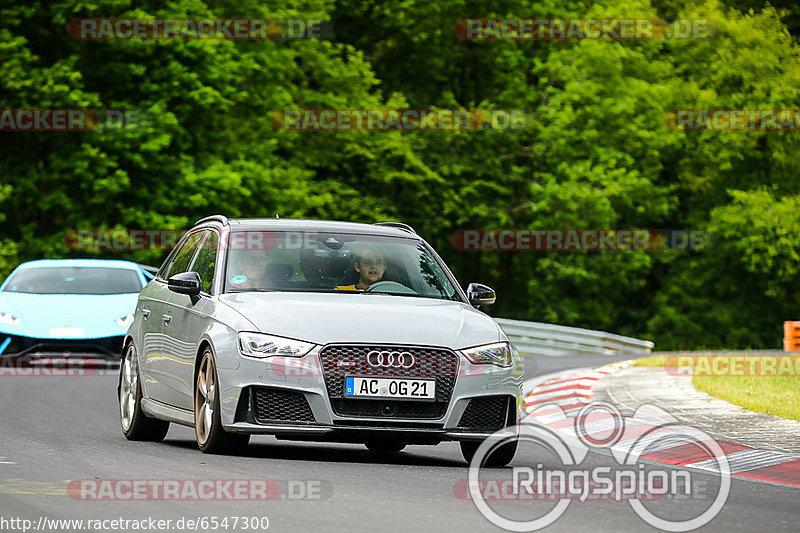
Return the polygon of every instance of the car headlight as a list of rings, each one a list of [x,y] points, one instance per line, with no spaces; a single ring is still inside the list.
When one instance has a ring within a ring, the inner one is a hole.
[[[116,319],[115,321],[117,325],[121,327],[125,327],[129,326],[133,323],[134,319],[134,317],[132,314],[128,314],[124,316]]]
[[[507,342],[500,342],[487,345],[464,349],[460,350],[472,363],[479,364],[493,364],[502,367],[510,367],[513,363],[513,358],[514,348]]]
[[[10,325],[14,326],[18,325],[22,320],[18,317],[14,316],[10,313],[0,312],[0,324],[5,325]]]
[[[239,334],[239,343],[241,352],[243,355],[262,358],[276,356],[300,357],[307,354],[314,348],[314,344],[297,340],[257,333],[243,332]]]

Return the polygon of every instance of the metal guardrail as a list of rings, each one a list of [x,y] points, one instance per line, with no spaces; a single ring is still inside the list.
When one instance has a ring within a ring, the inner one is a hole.
[[[496,321],[522,355],[533,355],[556,356],[591,354],[596,355],[641,357],[649,355],[654,346],[652,342],[599,331],[535,322],[530,322],[497,318]]]

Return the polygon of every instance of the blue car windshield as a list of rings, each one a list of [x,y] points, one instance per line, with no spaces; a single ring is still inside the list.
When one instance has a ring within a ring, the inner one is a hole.
[[[6,292],[37,294],[71,294],[104,295],[137,293],[141,291],[142,287],[138,274],[133,270],[128,269],[97,267],[38,267],[19,270],[11,277],[4,290]]]

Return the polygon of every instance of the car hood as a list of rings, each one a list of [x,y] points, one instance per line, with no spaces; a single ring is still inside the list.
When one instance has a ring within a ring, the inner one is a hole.
[[[220,300],[238,311],[262,332],[312,342],[316,344],[343,343],[409,344],[447,347],[457,349],[495,342],[506,338],[492,318],[464,303],[452,301],[378,294],[282,293],[245,293],[221,295]]]
[[[1,292],[0,297],[0,312],[10,312],[21,319],[18,326],[1,325],[2,331],[15,335],[38,338],[87,339],[124,335],[130,325],[118,326],[116,319],[134,312],[139,294],[93,295],[45,295],[9,292]]]

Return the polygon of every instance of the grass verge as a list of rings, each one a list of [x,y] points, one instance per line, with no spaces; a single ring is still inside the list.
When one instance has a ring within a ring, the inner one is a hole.
[[[694,386],[699,390],[750,410],[795,420],[800,421],[800,377],[775,377],[757,376],[753,377],[715,376],[695,376],[692,381]]]
[[[800,376],[741,376],[721,375],[715,376],[697,375],[692,378],[693,384],[698,390],[750,410],[789,419],[800,421]],[[637,361],[633,366],[650,367],[678,367],[678,357],[652,356]],[[706,361],[706,368],[713,368],[713,356],[709,356],[710,363]],[[727,359],[732,356],[718,356]]]

